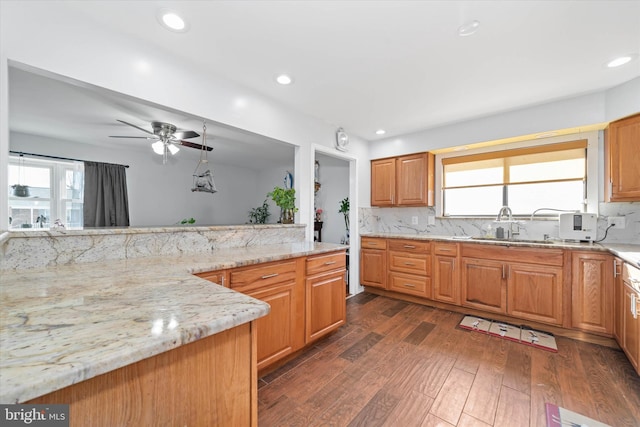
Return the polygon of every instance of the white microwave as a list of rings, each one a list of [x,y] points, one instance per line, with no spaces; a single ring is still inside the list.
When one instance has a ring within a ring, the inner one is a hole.
[[[597,229],[597,215],[590,213],[564,213],[559,215],[559,238],[566,240],[589,241],[596,241]]]

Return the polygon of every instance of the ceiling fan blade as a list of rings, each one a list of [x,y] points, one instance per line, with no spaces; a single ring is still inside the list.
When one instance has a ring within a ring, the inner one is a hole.
[[[201,149],[203,148],[203,146],[199,144],[194,143],[187,141],[181,140],[177,140],[179,141],[173,141],[177,144],[188,147],[192,148]],[[207,151],[211,151],[214,149],[211,147],[207,146],[206,149]]]
[[[201,135],[194,131],[179,131],[172,134],[174,135],[176,139],[189,139],[194,138],[199,136]]]
[[[154,135],[154,133],[147,130],[143,128],[133,124],[126,122],[122,120],[117,119],[117,121],[130,126],[138,129],[144,132],[149,134]]]
[[[154,137],[135,136],[110,136],[108,137],[115,138],[127,138],[140,139],[153,140],[157,140],[160,138]]]

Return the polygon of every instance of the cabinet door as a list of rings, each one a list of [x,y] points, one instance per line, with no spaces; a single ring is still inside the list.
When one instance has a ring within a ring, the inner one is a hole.
[[[507,275],[507,293],[508,297],[507,314],[524,319],[557,325],[562,325],[562,311],[563,271],[562,267],[550,267],[538,265],[513,263],[508,266]]]
[[[640,320],[638,310],[638,305],[640,305],[640,295],[636,292],[629,285],[625,285],[624,290],[623,325],[622,347],[627,356],[634,367],[640,374]]]
[[[257,370],[261,369],[302,347],[304,343],[297,340],[299,325],[304,325],[304,303],[294,281],[274,286],[246,293],[246,294],[269,304],[271,308],[269,314],[256,320],[257,336]]]
[[[361,251],[360,268],[360,278],[361,284],[386,289],[386,275],[387,271],[386,262],[386,250],[362,249]]]
[[[614,317],[613,332],[614,337],[620,346],[622,347],[623,335],[623,325],[625,305],[624,283],[622,277],[623,261],[616,258],[613,265],[614,279],[613,278],[614,292],[614,296],[613,305],[614,303],[613,313]]]
[[[586,252],[573,252],[572,257],[572,327],[585,331],[609,334],[613,333],[613,258],[609,255]]]
[[[394,158],[388,159],[371,160],[371,206],[391,206],[395,204],[396,178],[396,162]]]
[[[345,276],[346,270],[343,269],[329,273],[315,276],[307,279],[306,292],[306,343],[313,341],[338,328],[346,322],[346,313]]]
[[[433,299],[439,301],[453,304],[460,305],[460,292],[459,277],[458,273],[459,269],[456,269],[456,258],[443,256],[435,256],[433,277],[434,281],[433,288]]]
[[[401,206],[433,206],[433,154],[429,153],[422,153],[420,154],[398,157],[396,167],[397,192],[396,205]]]
[[[506,264],[498,261],[462,258],[462,286],[461,291],[462,305],[482,310],[499,313],[506,313],[506,306],[507,302],[506,293],[506,284],[504,279],[506,276]]]
[[[640,201],[640,158],[640,114],[611,123],[607,132],[607,157],[608,197],[608,201],[614,202],[619,201]]]

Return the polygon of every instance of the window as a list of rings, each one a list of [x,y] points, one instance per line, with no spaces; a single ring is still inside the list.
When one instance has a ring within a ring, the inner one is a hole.
[[[502,206],[509,206],[514,215],[531,215],[534,210],[541,208],[549,208],[585,211],[587,181],[586,176],[586,162],[587,140],[576,141],[448,158],[443,158],[443,216],[496,216]]]
[[[77,228],[83,226],[83,185],[84,181],[83,166],[82,162],[58,162],[43,160],[26,159],[22,157],[10,157],[8,169],[9,189],[9,229],[20,229],[49,228],[56,219],[60,219],[66,228]],[[16,191],[16,185],[27,186],[28,193]]]

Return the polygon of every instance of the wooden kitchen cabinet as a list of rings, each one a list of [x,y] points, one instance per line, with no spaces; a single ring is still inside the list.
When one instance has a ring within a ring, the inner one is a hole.
[[[395,203],[396,181],[396,159],[395,158],[371,160],[371,206],[393,206]]]
[[[626,263],[623,265],[622,276],[623,282],[622,294],[621,331],[621,338],[620,345],[638,374],[640,375],[640,270]]]
[[[454,243],[433,242],[433,300],[440,301],[456,305],[460,305],[460,268],[455,268],[459,265],[458,254],[458,245]]]
[[[503,314],[528,320],[562,326],[563,289],[563,251],[558,249],[517,248],[515,247],[470,244],[462,246],[461,298],[463,306]]]
[[[435,158],[433,154],[427,152],[398,157],[372,160],[371,165],[371,206],[434,206],[434,178]]]
[[[306,343],[316,340],[335,330],[346,323],[346,289],[345,285],[346,263],[346,251],[332,253],[308,257],[306,261],[306,324],[305,333]]]
[[[271,309],[269,314],[256,320],[257,338],[257,369],[262,369],[305,346],[305,324],[304,319],[305,301],[304,278],[304,258],[297,258],[291,260],[260,264],[255,266],[243,267],[232,270],[230,274],[230,285],[232,289],[261,300],[269,304]]]
[[[611,123],[606,132],[605,167],[607,201],[611,202],[630,201],[640,201],[640,155],[640,113]]]
[[[431,243],[427,241],[395,239],[388,239],[388,256],[389,276],[388,289],[394,291],[426,298],[431,298],[431,266],[430,249]]]
[[[583,251],[572,251],[572,266],[571,270],[572,276],[571,288],[572,302],[572,327],[580,330],[610,335],[613,333],[613,259],[612,255]]]
[[[558,267],[526,264],[510,263],[507,272],[507,314],[516,317],[529,320],[558,325],[562,325],[563,267]]]
[[[620,346],[622,346],[623,322],[623,311],[625,306],[624,299],[625,299],[624,292],[624,284],[622,276],[624,261],[618,258],[614,258],[613,265],[613,311],[614,320],[613,325],[613,335]]]
[[[491,260],[467,258],[462,258],[461,298],[463,306],[469,307],[486,311],[505,314],[506,312],[507,300],[507,293],[505,278],[505,272],[506,266],[504,262]]]
[[[360,263],[360,280],[362,285],[370,286],[379,288],[386,289],[387,263],[387,239],[363,237],[361,240]]]

